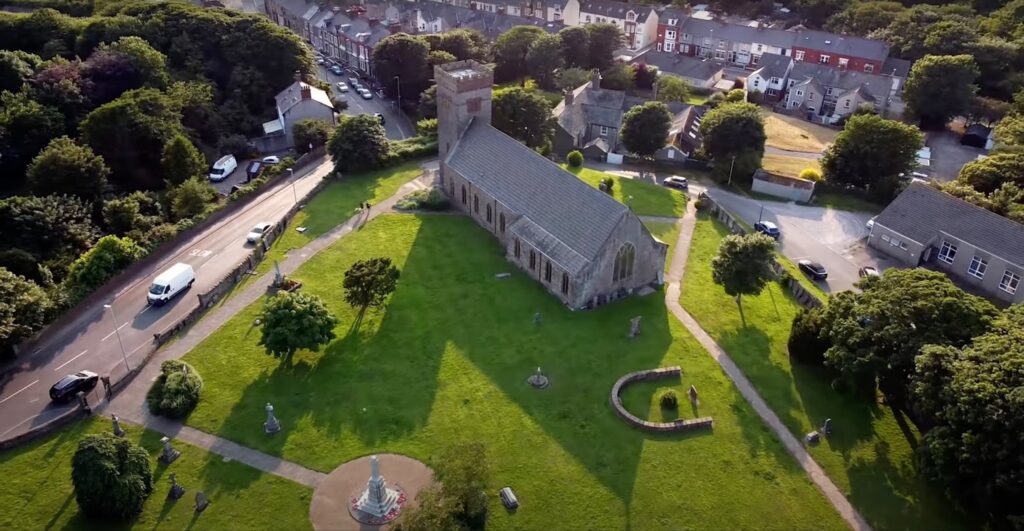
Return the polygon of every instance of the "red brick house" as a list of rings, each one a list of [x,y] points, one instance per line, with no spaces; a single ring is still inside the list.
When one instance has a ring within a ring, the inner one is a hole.
[[[889,46],[881,41],[846,35],[840,35],[819,31],[801,29],[796,34],[792,49],[793,59],[798,62],[810,62],[858,72],[881,74],[883,65],[889,54]]]

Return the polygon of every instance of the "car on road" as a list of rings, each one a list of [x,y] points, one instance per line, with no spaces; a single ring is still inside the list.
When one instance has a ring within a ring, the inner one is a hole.
[[[262,159],[263,164],[276,164],[280,163],[280,158],[277,156],[270,155],[272,156],[267,156]]]
[[[315,62],[319,65],[324,65],[326,61],[322,57],[318,57]]]
[[[330,71],[336,75],[342,75],[344,71],[343,71],[341,67],[337,65],[332,65],[330,69]]]
[[[99,378],[97,374],[91,371],[84,370],[64,377],[51,387],[49,394],[52,401],[59,402],[65,402],[75,397],[78,392],[87,393],[93,389],[98,382]]]
[[[372,93],[371,91],[365,88],[362,88],[359,92],[363,99],[368,100],[369,100],[373,98]]]
[[[374,113],[374,115],[379,121],[382,125],[385,125],[386,121],[384,115],[381,113]]]
[[[341,93],[346,93],[349,91],[349,87],[343,82],[339,82],[336,84],[337,90]]]
[[[159,306],[169,301],[179,293],[191,287],[195,279],[195,274],[191,265],[183,263],[176,263],[156,277],[150,287],[147,297],[148,302],[155,306]]]
[[[860,278],[875,277],[879,277],[880,275],[879,271],[874,267],[870,266],[866,266],[859,269],[858,274]]]
[[[358,84],[359,86],[359,81],[357,77],[348,77],[347,80],[348,84],[353,88],[357,88]]]
[[[257,243],[263,239],[273,226],[273,224],[267,222],[263,222],[258,224],[247,234],[246,239],[247,243],[251,243],[253,244]]]
[[[802,259],[797,262],[798,268],[805,274],[814,280],[826,280],[828,275],[827,271],[824,266],[819,263],[806,259]]]
[[[664,179],[662,184],[667,187],[674,188],[681,190],[688,190],[688,182],[686,178],[677,176],[671,176]]]
[[[754,230],[773,238],[773,239],[778,240],[781,235],[779,228],[774,223],[765,221],[754,223]]]

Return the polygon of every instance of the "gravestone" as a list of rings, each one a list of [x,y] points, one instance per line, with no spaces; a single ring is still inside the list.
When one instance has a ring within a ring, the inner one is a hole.
[[[281,427],[274,414],[274,407],[268,402],[265,407],[267,415],[267,419],[264,425],[265,433],[272,434],[281,430]]]
[[[119,417],[115,414],[111,414],[112,426],[112,430],[114,435],[118,437],[125,437],[125,432],[121,427],[119,423]]]
[[[165,436],[160,439],[160,441],[163,445],[163,449],[161,454],[158,459],[161,462],[168,465],[175,461],[180,456],[180,452],[171,446],[171,439]]]
[[[698,392],[694,385],[691,385],[689,388],[688,393],[690,401],[694,404],[699,404],[699,397]]]
[[[169,479],[171,483],[171,487],[168,493],[168,499],[175,500],[179,499],[183,496],[185,492],[185,488],[178,484],[176,480],[176,473],[169,473]]]
[[[536,372],[528,378],[528,383],[535,388],[540,389],[546,388],[549,384],[549,380],[542,372],[540,367],[537,367]]]
[[[195,500],[195,513],[202,513],[208,506],[210,502],[205,494],[201,491],[196,493]]]
[[[640,324],[642,317],[640,316],[636,316],[630,320],[630,331],[628,337],[630,338],[634,338],[640,335]]]
[[[827,436],[831,434],[832,428],[831,426],[832,422],[832,418],[827,418],[824,423],[820,430],[823,434]]]
[[[817,430],[809,433],[805,437],[805,441],[809,444],[813,445],[820,442],[820,434]]]
[[[534,325],[540,325],[542,320],[541,314],[539,311],[535,313],[533,317],[533,321]]]
[[[360,522],[378,525],[393,521],[398,515],[405,500],[404,494],[397,489],[389,488],[386,483],[385,478],[380,474],[378,457],[374,455],[370,457],[371,475],[365,488],[359,496],[350,501],[350,513]]]

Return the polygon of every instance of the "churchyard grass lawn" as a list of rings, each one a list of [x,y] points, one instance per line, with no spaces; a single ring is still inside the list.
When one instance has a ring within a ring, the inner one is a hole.
[[[445,446],[466,439],[485,443],[491,468],[489,529],[651,529],[715,528],[840,529],[844,524],[706,353],[667,312],[661,292],[617,302],[593,311],[568,311],[538,284],[506,262],[495,239],[462,216],[394,214],[381,216],[316,255],[295,273],[305,292],[320,296],[339,318],[336,340],[320,352],[299,352],[286,362],[269,356],[258,345],[260,331],[251,325],[259,313],[259,302],[238,315],[184,358],[202,374],[205,384],[202,401],[186,422],[195,427],[327,473],[347,460],[374,452],[399,452],[429,463]],[[679,412],[683,417],[713,416],[714,429],[683,434],[645,434],[627,426],[610,410],[608,395],[615,380],[629,371],[679,364],[685,371],[680,380],[632,386],[626,390],[625,401],[639,416],[649,414],[657,387],[696,385],[701,394],[699,410],[685,401]],[[402,271],[397,290],[383,307],[359,315],[343,301],[342,275],[355,260],[381,256],[391,257]],[[513,486],[523,506],[513,515],[501,508],[496,492],[502,486]],[[265,402],[272,402],[284,430],[269,438],[262,432]],[[550,388],[535,391],[525,380],[539,365],[551,379]],[[643,316],[641,337],[627,340],[629,317]],[[539,310],[543,323],[535,326],[532,315]]]
[[[793,177],[798,177],[802,171],[808,168],[814,169],[820,172],[821,168],[819,161],[807,158],[779,155],[772,153],[766,153],[762,159],[762,167],[767,171],[781,175]]]
[[[820,152],[824,150],[827,144],[831,143],[837,134],[837,130],[808,122],[796,117],[771,112],[766,110],[763,114],[766,137],[766,145],[789,151]]]
[[[78,422],[51,435],[0,454],[0,530],[73,529],[184,529],[191,528],[219,530],[238,529],[310,529],[308,514],[313,489],[270,475],[236,462],[225,462],[222,457],[181,442],[172,443],[183,454],[168,467],[156,460],[161,451],[160,434],[122,423],[129,439],[142,445],[151,456],[155,490],[147,500],[140,515],[131,523],[119,524],[89,520],[79,513],[71,481],[71,460],[80,439],[88,433],[111,432],[110,419],[96,418]],[[176,473],[178,483],[186,488],[185,496],[176,501],[167,501],[170,472]],[[198,518],[193,511],[195,495],[200,489],[209,497],[211,504]]]
[[[670,266],[676,242],[678,238],[680,227],[678,223],[644,220],[643,222],[652,235],[668,245],[667,258],[665,265],[665,269],[667,272]]]
[[[593,187],[598,188],[601,180],[610,177],[615,181],[612,197],[621,203],[630,205],[633,211],[638,215],[673,217],[682,217],[687,199],[686,194],[680,191],[664,187],[654,183],[637,180],[584,167],[578,168],[573,168],[563,164],[562,167]],[[626,203],[631,195],[633,200]]]
[[[824,370],[790,362],[787,346],[790,324],[800,307],[779,284],[771,283],[761,295],[742,297],[743,317],[733,299],[712,281],[710,264],[722,237],[729,232],[724,226],[700,213],[693,238],[681,295],[681,303],[732,358],[795,436],[800,438],[822,424],[826,418],[832,418],[833,435],[809,451],[874,529],[954,529],[967,527],[966,517],[952,508],[939,491],[916,475],[912,449],[919,443],[920,435],[909,420],[882,405],[868,403],[830,389],[831,377]]]

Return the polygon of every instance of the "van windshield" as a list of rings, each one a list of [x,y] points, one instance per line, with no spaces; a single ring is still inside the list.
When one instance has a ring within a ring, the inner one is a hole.
[[[150,286],[149,293],[155,295],[160,295],[164,293],[167,287],[167,286],[155,283]]]
[[[224,169],[222,168],[212,168],[210,172],[212,174],[216,175],[220,175],[224,173]]]

